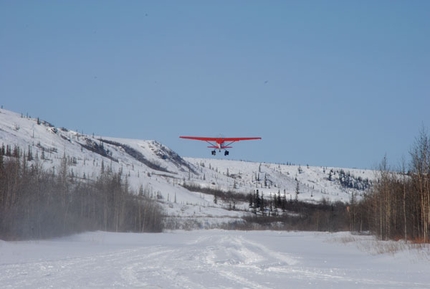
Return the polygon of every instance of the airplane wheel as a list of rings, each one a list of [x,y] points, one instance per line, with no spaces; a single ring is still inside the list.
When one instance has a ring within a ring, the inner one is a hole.
[[[212,155],[216,155],[216,151],[214,150],[210,153],[212,153]]]
[[[225,156],[229,155],[229,151],[226,150],[224,153]]]

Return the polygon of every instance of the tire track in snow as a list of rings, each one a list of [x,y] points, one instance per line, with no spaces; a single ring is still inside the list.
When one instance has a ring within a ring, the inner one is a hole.
[[[46,288],[50,287],[63,288],[79,288],[84,284],[88,287],[102,287],[107,285],[115,288],[124,284],[123,279],[119,274],[121,268],[139,256],[138,250],[134,249],[128,249],[105,253],[84,257],[77,257],[48,261],[36,262],[21,264],[4,265],[1,270],[7,274],[1,274],[0,281],[2,288]]]
[[[280,278],[272,274],[267,275],[267,269],[274,267],[289,267],[296,262],[294,259],[281,253],[272,251],[263,245],[245,240],[243,237],[226,235],[227,236],[216,236],[204,241],[210,244],[202,253],[205,259],[202,263],[207,264],[210,268],[221,276],[228,280],[246,288],[253,288],[258,289],[273,288],[270,278]]]
[[[131,264],[122,269],[121,276],[132,286],[157,286],[163,288],[212,288],[233,288],[243,288],[262,289],[273,288],[270,284],[270,279],[279,274],[272,272],[267,268],[278,267],[289,267],[296,262],[293,258],[270,250],[260,244],[250,242],[241,237],[232,236],[228,234],[223,234],[212,236],[204,236],[174,249],[167,249],[150,254],[135,262],[127,261]],[[268,272],[271,276],[266,276]]]
[[[246,234],[227,232],[209,233],[191,233],[184,238],[180,235],[173,241],[140,246],[136,243],[126,249],[114,243],[114,247],[102,247],[103,253],[97,248],[96,252],[77,257],[65,258],[64,255],[57,255],[57,259],[41,261],[37,260],[18,264],[8,264],[0,265],[0,288],[135,288],[245,288],[252,289],[285,288],[286,283],[291,288],[308,288],[315,285],[319,288],[395,288],[429,288],[430,285],[393,279],[390,271],[382,271],[376,275],[364,268],[350,267],[334,267],[327,265],[321,257],[301,259],[303,255],[299,252],[297,257],[284,251],[279,252],[279,246],[270,247]]]

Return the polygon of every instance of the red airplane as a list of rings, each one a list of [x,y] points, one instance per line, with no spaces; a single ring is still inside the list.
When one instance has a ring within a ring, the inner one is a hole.
[[[258,140],[262,138],[260,137],[206,137],[186,136],[180,136],[180,138],[187,139],[203,141],[205,141],[211,145],[207,147],[209,148],[213,148],[212,155],[216,155],[216,149],[218,149],[221,153],[221,150],[225,150],[224,153],[225,156],[229,155],[229,151],[226,149],[231,148],[232,148],[230,145],[235,142],[239,141],[250,140]]]

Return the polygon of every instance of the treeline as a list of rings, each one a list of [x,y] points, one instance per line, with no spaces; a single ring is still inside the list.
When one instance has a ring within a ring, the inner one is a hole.
[[[406,164],[402,164],[400,169],[394,171],[388,167],[386,158],[381,162],[378,179],[374,184],[370,192],[359,202],[353,199],[351,202],[351,230],[369,230],[383,240],[390,239],[401,239],[429,243],[430,213],[430,139],[427,133],[423,129],[410,151],[411,159],[408,170]]]
[[[349,216],[346,204],[341,202],[330,202],[323,200],[317,203],[311,203],[294,200],[289,200],[285,202],[285,206],[281,212],[279,210],[267,211],[262,214],[257,211],[252,215],[244,217],[245,222],[238,225],[235,229],[243,229],[247,230],[256,229],[287,230],[314,231],[326,231],[335,232],[348,230],[349,222]]]
[[[0,150],[0,239],[7,240],[36,239],[56,237],[91,230],[146,232],[160,232],[163,228],[163,212],[161,206],[141,190],[138,194],[130,191],[126,177],[120,172],[114,172],[110,169],[103,166],[99,176],[96,180],[78,179],[69,172],[68,158],[64,156],[58,169],[47,171],[43,169],[39,160],[29,161],[28,154],[16,147],[10,151],[5,148]]]
[[[319,202],[312,203],[300,201],[296,199],[287,199],[286,194],[279,191],[275,194],[266,195],[258,189],[251,193],[246,194],[229,191],[222,191],[218,189],[203,187],[190,183],[185,182],[181,185],[191,191],[214,195],[214,203],[221,201],[225,204],[232,210],[237,210],[236,204],[245,202],[249,204],[247,211],[252,213],[243,217],[244,222],[236,222],[225,225],[224,229],[238,229],[251,230],[255,229],[290,230],[319,231],[344,231],[349,229],[350,217],[347,204],[340,202],[330,202],[324,199]]]
[[[233,209],[235,209],[235,204],[238,203],[243,202],[247,202],[248,198],[246,194],[230,191],[232,190],[225,191],[218,189],[207,187],[202,187],[198,185],[191,183],[185,182],[182,184],[182,188],[183,187],[190,191],[203,193],[206,194],[213,195],[214,199],[214,203],[217,203],[219,199],[220,200],[228,204]]]
[[[339,231],[348,230],[349,220],[348,208],[347,204],[340,202],[330,202],[324,199],[319,202],[312,203],[300,201],[297,199],[287,199],[285,193],[282,196],[279,190],[277,194],[266,196],[257,190],[253,193],[249,194],[249,207],[253,215],[243,218],[246,222],[241,225],[242,229],[270,229],[293,230],[316,231]]]

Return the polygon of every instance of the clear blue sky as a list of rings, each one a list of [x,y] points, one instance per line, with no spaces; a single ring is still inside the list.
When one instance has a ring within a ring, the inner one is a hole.
[[[373,168],[387,155],[389,163],[397,166],[403,157],[409,161],[409,151],[422,128],[430,129],[430,1],[423,0],[297,1],[173,1],[0,1],[0,104],[6,109],[44,119],[54,124],[89,134],[126,138],[157,140],[185,157],[211,157],[205,143],[178,139],[179,135],[228,136],[261,136],[264,140],[236,143],[228,158],[254,161],[348,167]]]

